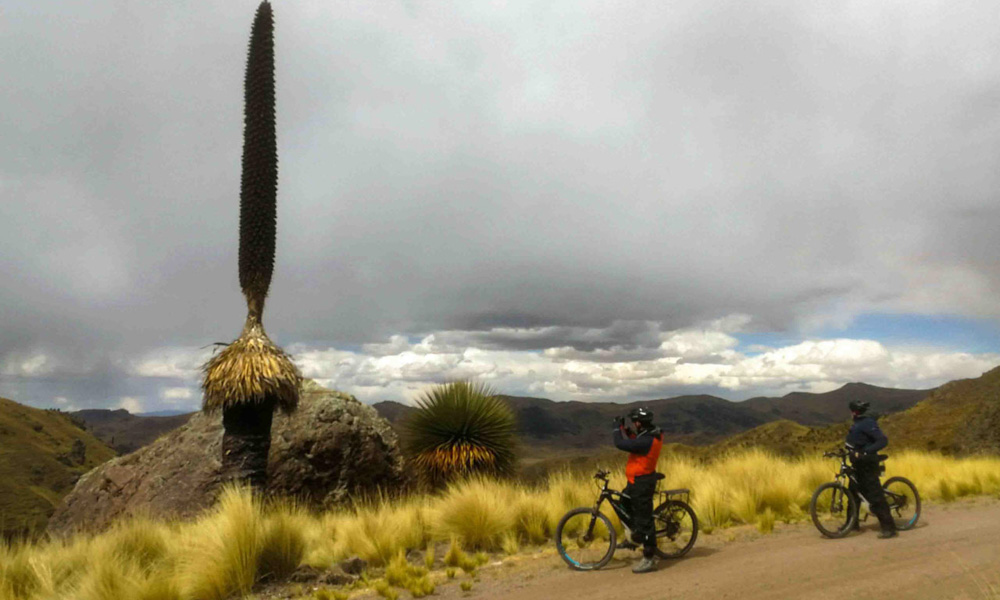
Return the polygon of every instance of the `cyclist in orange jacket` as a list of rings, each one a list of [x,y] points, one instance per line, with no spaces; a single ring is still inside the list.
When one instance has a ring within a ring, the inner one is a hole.
[[[653,519],[653,498],[656,486],[656,467],[662,444],[662,432],[653,423],[653,413],[648,409],[640,407],[631,411],[628,416],[634,425],[635,433],[630,432],[625,428],[624,419],[618,418],[615,422],[617,426],[614,432],[614,443],[617,448],[629,452],[626,468],[627,485],[623,491],[623,496],[628,496],[632,515],[633,542],[643,544],[643,560],[633,569],[633,573],[644,573],[656,570],[655,556],[656,544],[655,529]]]

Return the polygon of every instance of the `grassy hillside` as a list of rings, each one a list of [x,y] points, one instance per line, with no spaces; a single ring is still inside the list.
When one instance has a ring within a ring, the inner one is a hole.
[[[880,418],[879,424],[890,440],[889,451],[908,449],[937,451],[947,454],[969,455],[974,454],[1000,454],[1000,366],[977,378],[952,381],[934,390],[924,399],[907,410]],[[849,418],[841,423],[820,427],[807,427],[788,420],[774,421],[723,440],[712,447],[716,452],[739,448],[758,447],[783,455],[817,454],[842,444],[850,425]]]
[[[45,525],[55,506],[83,473],[115,456],[113,450],[78,425],[67,414],[28,407],[0,397],[0,529],[4,536],[44,530]]]
[[[969,454],[983,452],[1000,454],[1000,367],[996,367],[977,378],[953,381],[943,385],[914,407],[902,413],[885,418],[881,423],[890,439],[899,439],[908,447],[941,451],[945,453]]]

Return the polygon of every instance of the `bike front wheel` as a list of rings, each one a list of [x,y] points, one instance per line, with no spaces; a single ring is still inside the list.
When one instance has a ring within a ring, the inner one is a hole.
[[[580,507],[569,511],[560,521],[556,527],[555,538],[558,553],[569,566],[578,570],[592,570],[601,568],[609,562],[613,556],[616,545],[616,532],[609,518],[594,508]]]
[[[687,553],[694,545],[698,532],[698,522],[694,510],[685,502],[678,500],[668,500],[654,510],[654,521],[657,547],[656,554],[661,558],[678,558]]]
[[[914,484],[904,477],[891,477],[883,483],[883,488],[888,505],[898,530],[907,530],[914,527],[920,515],[921,503],[920,497]]]
[[[814,524],[821,534],[830,538],[842,538],[849,533],[857,518],[857,502],[849,490],[839,483],[829,482],[818,487],[814,493],[810,502],[810,513]]]

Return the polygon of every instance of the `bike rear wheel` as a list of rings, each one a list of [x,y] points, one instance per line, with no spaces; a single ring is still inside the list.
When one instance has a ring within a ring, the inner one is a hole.
[[[883,488],[888,505],[898,530],[907,530],[913,528],[919,518],[921,505],[920,496],[914,484],[904,477],[891,477],[883,483]]]
[[[565,562],[571,567],[578,570],[592,570],[601,568],[609,562],[613,556],[616,545],[616,532],[609,518],[593,508],[581,507],[569,511],[560,521],[556,527],[555,536],[557,550]]]
[[[836,482],[829,482],[818,487],[812,497],[810,504],[810,513],[814,524],[821,534],[830,538],[842,538],[849,533],[857,518],[857,503],[855,498],[846,487]]]
[[[685,502],[678,500],[667,500],[654,510],[654,522],[657,546],[656,553],[660,558],[678,558],[687,553],[693,546],[696,540],[698,532],[698,523],[696,515],[692,508]]]

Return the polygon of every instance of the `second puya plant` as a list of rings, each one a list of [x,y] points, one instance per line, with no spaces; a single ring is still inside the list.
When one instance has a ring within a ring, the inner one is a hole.
[[[213,413],[222,412],[224,428],[222,466],[222,480],[245,482],[260,490],[266,485],[272,418],[275,410],[294,411],[298,404],[301,375],[286,353],[269,339],[263,327],[262,317],[273,271],[276,236],[277,158],[275,100],[273,14],[270,3],[265,0],[258,7],[252,27],[245,77],[244,127],[240,203],[239,240],[239,280],[247,306],[247,315],[241,335],[208,361],[203,368],[203,411]]]

